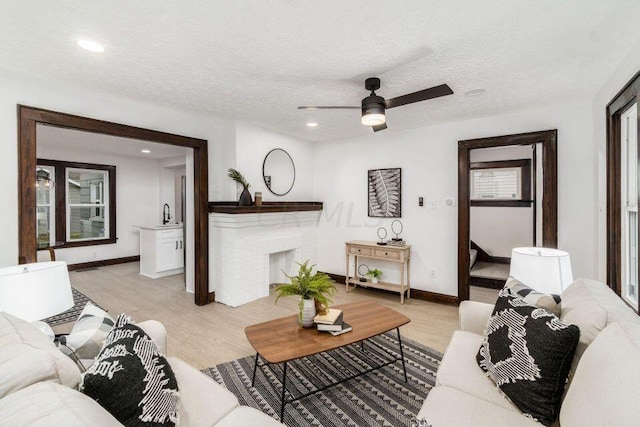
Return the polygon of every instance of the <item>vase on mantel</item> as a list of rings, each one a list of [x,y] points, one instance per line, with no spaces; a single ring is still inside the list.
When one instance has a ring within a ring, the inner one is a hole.
[[[302,299],[301,302],[299,321],[300,325],[304,328],[310,328],[314,326],[314,322],[313,320],[316,315],[315,302],[316,301],[312,298],[308,299]]]
[[[251,193],[249,192],[247,187],[246,186],[240,195],[240,196],[238,204],[240,206],[252,206],[253,204]]]

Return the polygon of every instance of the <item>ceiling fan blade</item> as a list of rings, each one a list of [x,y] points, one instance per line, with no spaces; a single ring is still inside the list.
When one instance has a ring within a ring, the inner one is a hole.
[[[387,129],[387,127],[386,123],[383,123],[383,124],[375,126],[372,126],[373,131],[376,132],[386,129]]]
[[[386,100],[385,104],[387,108],[392,108],[404,105],[418,102],[449,95],[454,93],[450,87],[446,84],[441,85],[419,91],[409,94]]]
[[[296,108],[299,110],[310,109],[361,109],[361,107],[353,106],[300,106]]]

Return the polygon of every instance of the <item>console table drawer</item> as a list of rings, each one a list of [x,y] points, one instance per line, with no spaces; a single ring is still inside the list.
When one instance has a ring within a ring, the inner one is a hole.
[[[354,247],[350,247],[349,249],[349,253],[355,255],[367,256],[371,256],[372,254],[372,249],[370,248]]]
[[[395,260],[399,260],[400,258],[400,253],[397,251],[389,250],[377,249],[374,252],[374,256],[380,258],[385,258]]]

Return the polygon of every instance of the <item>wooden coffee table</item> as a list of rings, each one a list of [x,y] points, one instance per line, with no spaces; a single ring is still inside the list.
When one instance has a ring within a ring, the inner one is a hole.
[[[330,387],[401,360],[406,382],[407,380],[406,368],[399,327],[410,322],[408,317],[394,310],[371,301],[360,302],[333,306],[344,311],[344,321],[354,327],[352,331],[338,336],[334,336],[327,332],[320,332],[313,328],[301,328],[298,323],[298,314],[273,320],[247,327],[245,331],[248,340],[256,351],[256,356],[252,381],[254,386],[257,368],[282,363],[283,367],[282,389],[280,419],[282,420],[285,405],[324,390]],[[314,391],[295,397],[290,392],[291,398],[286,400],[287,363],[293,360],[332,350],[355,343],[360,343],[364,352],[364,341],[396,328],[399,345],[400,358],[396,357],[384,363],[343,379],[335,383],[319,388]],[[264,363],[260,364],[258,359],[262,359]]]

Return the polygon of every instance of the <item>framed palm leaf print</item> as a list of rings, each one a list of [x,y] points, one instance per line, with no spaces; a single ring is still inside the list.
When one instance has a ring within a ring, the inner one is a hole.
[[[401,168],[382,169],[368,170],[368,217],[401,218]]]

